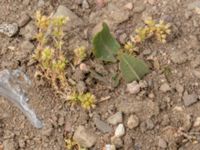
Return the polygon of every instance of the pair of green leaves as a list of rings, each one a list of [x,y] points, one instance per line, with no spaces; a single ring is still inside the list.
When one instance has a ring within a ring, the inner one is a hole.
[[[93,40],[94,50],[94,55],[98,58],[104,61],[112,62],[116,62],[117,61],[116,57],[120,61],[119,65],[122,73],[123,78],[128,82],[130,82],[136,80],[140,80],[143,76],[149,72],[149,70],[147,66],[144,61],[137,58],[131,55],[121,52],[120,51],[121,46],[120,45],[110,32],[108,25],[105,23],[103,23],[103,28],[100,32],[96,34]]]

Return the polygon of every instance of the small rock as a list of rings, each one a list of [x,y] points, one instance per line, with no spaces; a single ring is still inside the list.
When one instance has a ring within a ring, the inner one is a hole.
[[[123,137],[121,136],[125,135],[125,129],[123,124],[119,124],[116,129],[115,132],[115,136],[118,137]]]
[[[159,137],[158,142],[158,146],[161,148],[165,148],[163,149],[167,148],[167,144],[165,140]]]
[[[145,6],[144,5],[141,5],[136,7],[133,9],[134,14],[135,13],[141,13],[145,10]]]
[[[136,128],[139,124],[139,118],[135,115],[131,115],[128,119],[127,124],[128,128],[132,129]]]
[[[31,17],[27,14],[26,13],[22,14],[22,16],[20,18],[18,22],[19,26],[20,27],[24,27],[27,23],[28,25],[28,23],[31,19]]]
[[[88,67],[85,63],[81,63],[79,67],[80,67],[80,69],[82,72],[87,74],[87,72],[88,74],[90,70],[89,65]]]
[[[112,132],[112,129],[108,124],[96,117],[95,119],[94,117],[94,122],[97,128],[98,129],[102,132],[104,133],[108,133]]]
[[[91,147],[96,143],[97,139],[96,135],[95,135],[88,130],[83,127],[84,126],[80,126],[76,129],[73,139],[81,145],[79,146],[82,146],[86,148],[90,148]]]
[[[69,23],[66,24],[64,28],[64,30],[68,31],[69,30],[73,28],[77,28],[75,27],[79,26],[83,24],[83,22],[76,14],[66,7],[62,5],[58,6],[58,7],[55,14],[54,13],[53,17],[56,17],[60,16],[69,17]]]
[[[136,81],[132,81],[134,82],[127,84],[127,91],[132,94],[136,94],[140,92],[140,86]]]
[[[113,125],[117,125],[117,124],[122,122],[123,121],[122,112],[118,112],[108,118],[107,121],[109,124]]]
[[[123,7],[129,10],[132,10],[133,8],[133,4],[134,3],[130,2],[128,3]]]
[[[198,101],[198,95],[194,94],[196,93],[190,94],[184,93],[183,97],[183,101],[185,106],[190,106]]]
[[[123,7],[120,7],[115,4],[117,3],[108,3],[108,8],[106,14],[107,12],[108,20],[112,20],[112,22],[116,25],[118,25],[123,22],[129,19],[129,11],[124,9]]]
[[[171,59],[173,63],[177,64],[181,64],[185,63],[188,59],[187,55],[182,51],[173,51],[171,54]]]
[[[155,126],[152,120],[150,119],[149,118],[146,122],[146,127],[148,130],[152,130],[154,127]]]
[[[79,93],[83,93],[87,91],[87,88],[84,82],[83,81],[79,81],[76,85],[77,90]]]
[[[3,23],[1,24],[0,25],[0,33],[1,33],[8,36],[8,37],[12,37],[12,36],[16,35],[19,29],[17,23],[7,24],[9,23]]]
[[[2,150],[16,150],[14,140],[13,139],[10,139],[3,141],[3,147],[4,149]]]
[[[26,40],[27,41],[23,41],[20,46],[21,50],[22,51],[28,53],[32,53],[33,49],[34,51],[34,46],[30,41]]]
[[[195,127],[199,127],[200,125],[200,117],[197,117],[195,121],[194,122],[193,126]]]
[[[114,136],[112,137],[111,138],[111,143],[115,145],[116,148],[121,148],[123,146],[123,142],[121,138],[119,137]]]
[[[82,8],[85,9],[89,9],[90,5],[89,7],[89,4],[87,0],[83,0],[82,3]]]
[[[20,29],[20,34],[24,36],[27,40],[31,40],[34,39],[37,34],[37,28],[32,20],[31,22],[29,22],[21,31]]]
[[[19,138],[18,144],[19,142],[19,147],[21,148],[25,148],[26,144],[24,140],[20,139]]]
[[[115,145],[107,144],[106,143],[104,150],[116,150],[116,149]]]
[[[165,92],[163,93],[170,91],[171,89],[168,83],[163,83],[160,87],[160,91]]]

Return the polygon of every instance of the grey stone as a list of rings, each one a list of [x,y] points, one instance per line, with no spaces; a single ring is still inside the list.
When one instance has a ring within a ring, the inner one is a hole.
[[[17,34],[18,30],[19,30],[18,25],[17,23],[11,23],[13,24],[5,23],[6,22],[0,24],[0,33],[1,33],[8,36],[9,37],[11,37]]]
[[[23,13],[20,17],[19,21],[18,22],[19,27],[24,27],[27,23],[28,25],[28,23],[31,19],[31,18],[27,13]]]
[[[152,120],[151,119],[147,119],[149,120],[146,120],[146,127],[148,130],[152,130],[154,127],[155,126]]]
[[[80,144],[80,146],[82,146],[86,148],[90,148],[91,147],[96,143],[97,139],[96,135],[95,135],[89,131],[90,130],[84,128],[83,126],[79,126],[76,130],[74,135],[73,138],[74,140]]]
[[[184,93],[183,97],[183,101],[185,106],[190,106],[198,101],[198,95],[194,93],[192,94],[190,94]]]
[[[129,19],[129,11],[124,9],[123,7],[119,7],[114,3],[110,3],[109,2],[108,7],[106,14],[107,12],[107,16],[109,16],[109,20],[110,18],[113,22],[113,23],[117,25]]]
[[[108,118],[107,121],[109,124],[115,125],[122,122],[123,121],[122,112],[118,112]]]
[[[112,132],[112,128],[109,126],[110,125],[96,117],[94,119],[95,126],[96,124],[97,129],[104,133],[108,133]]]
[[[20,46],[21,50],[23,51],[32,52],[34,50],[34,46],[30,41],[26,40],[27,41],[23,41]]]
[[[128,119],[127,124],[128,128],[132,129],[136,128],[139,124],[139,118],[135,115],[131,115]]]
[[[37,28],[32,20],[31,22],[29,22],[21,31],[20,29],[20,34],[24,36],[27,40],[31,40],[34,39],[37,34]]]
[[[64,26],[64,30],[68,31],[69,30],[73,28],[75,28],[83,24],[83,22],[76,14],[66,7],[62,5],[58,6],[58,7],[55,14],[54,13],[53,17],[57,17],[61,16],[70,18],[69,19],[69,22],[65,24],[67,25]]]
[[[158,146],[161,148],[165,148],[163,149],[167,148],[167,144],[165,140],[159,137],[158,142]]]

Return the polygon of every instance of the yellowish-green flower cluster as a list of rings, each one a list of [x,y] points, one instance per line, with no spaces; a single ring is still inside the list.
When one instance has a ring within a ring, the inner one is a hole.
[[[159,23],[155,23],[157,22],[151,19],[153,18],[149,18],[143,22],[145,22],[145,27],[137,29],[136,32],[137,33],[132,39],[134,43],[139,43],[143,42],[147,39],[152,38],[150,37],[154,37],[159,41],[163,43],[166,43],[166,39],[167,35],[169,35],[171,32],[170,28],[170,24],[166,24],[163,20],[159,21]]]
[[[87,110],[90,110],[91,108],[95,108],[95,102],[96,100],[94,95],[88,92],[89,93],[80,93],[80,94],[76,92],[72,93],[69,97],[70,102],[73,104],[75,104],[80,103],[83,108]]]
[[[88,150],[86,148],[82,148],[77,142],[72,139],[68,138],[70,139],[66,139],[65,141],[66,145],[66,149],[69,150]]]
[[[86,48],[83,46],[79,47],[74,50],[75,57],[74,58],[74,63],[75,65],[79,64],[87,57]]]
[[[63,89],[66,87],[67,83],[65,75],[65,70],[67,62],[67,60],[64,55],[62,50],[63,40],[62,40],[64,35],[63,31],[63,27],[65,24],[67,20],[67,18],[63,17],[58,17],[54,18],[45,16],[43,15],[38,11],[37,13],[36,11],[36,24],[38,29],[38,33],[36,37],[38,43],[33,58],[38,61],[38,69],[44,77],[51,81],[52,86],[57,90]]]
[[[153,37],[160,42],[165,43],[166,43],[167,34],[168,36],[171,33],[170,24],[166,23],[162,20],[159,21],[159,23],[157,23],[150,17],[144,21],[145,25],[144,27],[136,29],[136,35],[131,37],[130,41],[127,42],[124,46],[124,50],[129,53],[139,52],[138,51],[138,44],[142,43],[146,40]]]

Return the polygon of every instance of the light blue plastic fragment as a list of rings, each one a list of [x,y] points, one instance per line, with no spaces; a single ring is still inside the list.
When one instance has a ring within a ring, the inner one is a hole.
[[[34,127],[38,128],[42,128],[43,126],[42,122],[40,121],[33,110],[29,108],[28,104],[27,103],[28,99],[25,93],[25,87],[27,87],[31,85],[31,82],[27,76],[20,70],[10,70],[6,69],[2,71],[0,71],[0,96],[2,96],[4,97],[11,102],[20,109],[32,124]]]

